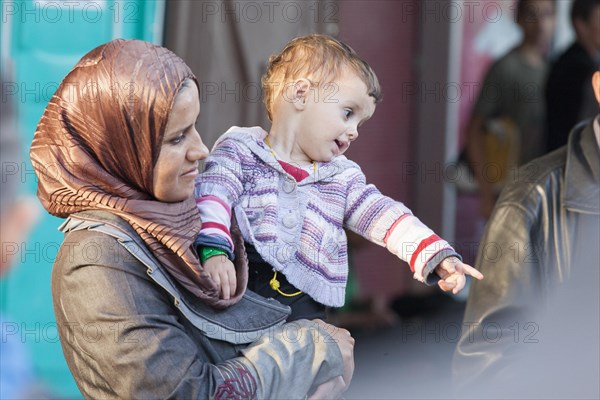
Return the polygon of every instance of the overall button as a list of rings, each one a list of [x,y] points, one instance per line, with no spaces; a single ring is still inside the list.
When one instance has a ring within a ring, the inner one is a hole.
[[[292,214],[288,214],[283,217],[283,224],[286,228],[290,229],[296,226],[297,222],[297,218]]]
[[[296,184],[293,180],[289,179],[286,179],[283,183],[282,188],[285,193],[291,193],[295,190],[296,186]]]
[[[289,261],[292,257],[294,253],[294,247],[287,245],[289,246],[283,246],[278,249],[276,253],[276,258],[280,263],[284,264]]]
[[[283,263],[287,261],[287,258],[283,252],[278,252],[277,255],[277,260],[281,263]]]

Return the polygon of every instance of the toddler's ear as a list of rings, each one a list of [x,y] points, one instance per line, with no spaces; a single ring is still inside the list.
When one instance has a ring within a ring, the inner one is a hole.
[[[305,78],[300,78],[293,83],[289,88],[289,98],[292,102],[297,110],[303,110],[306,104],[307,99],[310,94],[311,88],[311,84],[309,80]]]

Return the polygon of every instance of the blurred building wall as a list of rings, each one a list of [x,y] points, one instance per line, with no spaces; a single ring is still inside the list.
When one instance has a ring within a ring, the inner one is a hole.
[[[417,141],[416,99],[406,91],[418,78],[418,45],[419,23],[417,14],[411,12],[418,1],[396,1],[374,0],[370,1],[339,1],[339,38],[348,43],[373,67],[381,83],[384,97],[370,120],[361,127],[359,140],[352,145],[346,155],[361,166],[369,182],[375,184],[384,194],[401,201],[411,208],[415,207],[414,178],[410,173],[417,159],[414,149]],[[356,269],[361,297],[383,296],[390,297],[405,292],[411,284],[412,278],[408,266],[383,248],[361,239],[353,242],[352,266]]]

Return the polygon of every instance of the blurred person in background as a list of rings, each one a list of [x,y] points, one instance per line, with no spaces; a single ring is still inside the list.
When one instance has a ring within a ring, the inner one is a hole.
[[[474,281],[471,287],[464,316],[463,331],[454,356],[453,372],[457,385],[478,396],[501,398],[507,396],[521,398],[525,396],[567,398],[598,398],[600,393],[598,380],[600,361],[599,349],[600,287],[600,142],[600,122],[598,114],[594,119],[580,123],[570,132],[568,145],[533,161],[519,170],[519,179],[507,185],[501,195],[486,229],[475,264],[486,277],[485,281]],[[600,106],[600,69],[596,69],[592,82],[596,103]]]
[[[21,181],[22,160],[19,156],[20,152],[19,138],[14,107],[11,97],[6,95],[5,89],[10,80],[5,76],[1,76],[1,83],[2,93],[0,101],[0,163],[2,170],[2,177],[0,185],[0,235],[1,241],[0,280],[6,274],[18,256],[30,230],[38,219],[40,212],[37,202],[34,198],[19,198],[18,194]],[[2,338],[0,356],[0,399],[45,398],[48,396],[36,380],[32,362],[25,343],[22,339],[19,327],[10,317],[0,313],[0,323]]]
[[[546,58],[555,29],[555,21],[556,5],[553,0],[519,0],[516,7],[516,21],[523,33],[522,41],[508,53],[493,63],[487,73],[467,127],[467,137],[466,154],[479,188],[480,198],[480,212],[485,219],[489,218],[499,190],[508,177],[509,169],[528,162],[543,154],[545,140],[543,136],[544,111],[543,90],[547,69]],[[487,169],[494,166],[493,174]]]
[[[551,151],[567,144],[568,135],[572,127],[579,121],[593,117],[599,112],[591,86],[591,77],[600,65],[600,0],[574,0],[571,9],[571,20],[576,36],[576,41],[552,63],[546,85],[546,102],[547,114],[546,125],[548,138],[547,149]]]

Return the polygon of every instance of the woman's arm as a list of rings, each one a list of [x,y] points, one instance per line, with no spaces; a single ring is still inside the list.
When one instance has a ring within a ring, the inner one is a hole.
[[[176,309],[171,298],[146,274],[146,269],[112,237],[97,232],[82,231],[69,233],[61,249],[53,271],[53,299],[61,341],[67,362],[84,396],[92,398],[285,398],[303,397],[316,385],[343,374],[343,360],[338,346],[327,332],[308,321],[298,321],[273,330],[239,353],[239,348],[231,344],[206,338],[201,331],[191,325]]]

